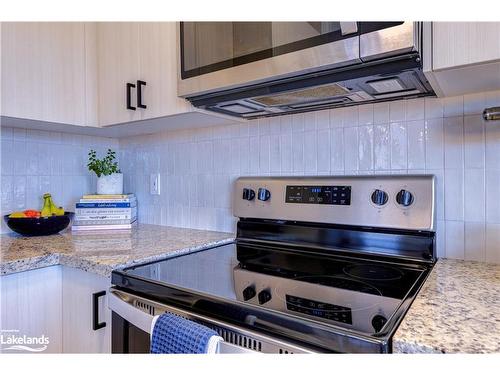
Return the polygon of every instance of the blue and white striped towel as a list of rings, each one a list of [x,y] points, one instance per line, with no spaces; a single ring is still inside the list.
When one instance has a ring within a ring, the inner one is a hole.
[[[156,354],[188,354],[217,353],[219,344],[223,339],[213,330],[207,327],[170,313],[165,313],[161,315],[154,317],[151,327],[151,339],[150,352]]]

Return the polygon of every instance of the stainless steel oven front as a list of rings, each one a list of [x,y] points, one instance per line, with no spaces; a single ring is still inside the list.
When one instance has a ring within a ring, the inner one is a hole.
[[[252,84],[257,84],[271,80],[285,78],[317,71],[354,65],[372,60],[418,50],[420,41],[415,29],[420,26],[415,22],[179,22],[179,41],[180,67],[178,81],[178,95],[184,97],[190,97]]]
[[[282,354],[313,353],[310,349],[277,338],[271,337],[211,318],[161,303],[112,287],[109,294],[108,305],[112,312],[112,353],[150,353],[150,334],[153,317],[167,312],[196,322],[214,329],[224,340],[219,345],[218,354],[245,354],[268,353]]]

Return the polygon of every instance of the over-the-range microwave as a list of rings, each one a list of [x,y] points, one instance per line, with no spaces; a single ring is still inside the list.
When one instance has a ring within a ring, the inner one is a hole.
[[[435,95],[422,71],[422,39],[424,23],[420,22],[180,22],[179,27],[179,41],[180,69],[178,83],[178,95],[188,99],[195,107],[248,119],[370,102],[431,95]]]

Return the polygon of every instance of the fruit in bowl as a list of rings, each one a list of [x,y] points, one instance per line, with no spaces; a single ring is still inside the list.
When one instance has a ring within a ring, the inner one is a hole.
[[[65,212],[63,208],[56,205],[52,199],[51,194],[47,193],[43,195],[44,203],[43,207],[41,211],[29,209],[27,210],[14,212],[4,216],[4,220],[10,229],[17,233],[28,236],[37,236],[48,235],[57,233],[66,228],[69,224],[73,215],[73,212]]]

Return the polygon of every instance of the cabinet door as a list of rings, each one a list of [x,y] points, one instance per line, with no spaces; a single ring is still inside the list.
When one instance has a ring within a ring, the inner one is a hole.
[[[127,83],[136,84],[139,76],[139,24],[131,22],[106,22],[97,24],[98,83],[99,99],[99,119],[100,125],[108,125],[139,120],[142,118],[139,110],[131,110],[126,108],[127,98]],[[131,106],[136,107],[136,90],[131,88]]]
[[[47,348],[41,352],[46,353],[62,353],[62,347],[61,280],[61,266],[53,266],[35,270],[17,273],[0,277],[0,330],[5,341],[10,334],[17,336],[36,337],[45,336],[48,340]],[[23,349],[15,350],[6,349],[12,345],[0,344],[0,352],[7,353],[25,352]],[[44,345],[25,345],[34,348],[40,348]]]
[[[63,319],[63,353],[111,353],[111,313],[107,306],[107,294],[98,298],[98,314],[99,322],[105,322],[106,326],[97,330],[93,330],[93,294],[103,291],[107,293],[110,286],[110,278],[104,277],[77,269],[69,267],[63,267],[62,272],[62,295],[63,305],[62,309]]]
[[[144,22],[139,24],[139,42],[138,49],[139,53],[140,69],[138,79],[145,81],[147,85],[142,88],[143,103],[148,107],[140,110],[142,119],[147,119],[171,115],[190,111],[191,106],[187,100],[177,97],[177,76],[178,72],[177,45],[177,24],[174,22]]]
[[[1,60],[2,70],[2,115],[13,117],[76,125],[96,125],[87,121],[87,96],[95,98],[95,93],[87,91],[86,77],[90,72],[87,65],[93,60],[87,56],[86,41],[86,24],[79,22],[3,22],[2,27]]]
[[[485,63],[500,60],[500,22],[433,22],[433,70],[438,70],[480,63]]]

